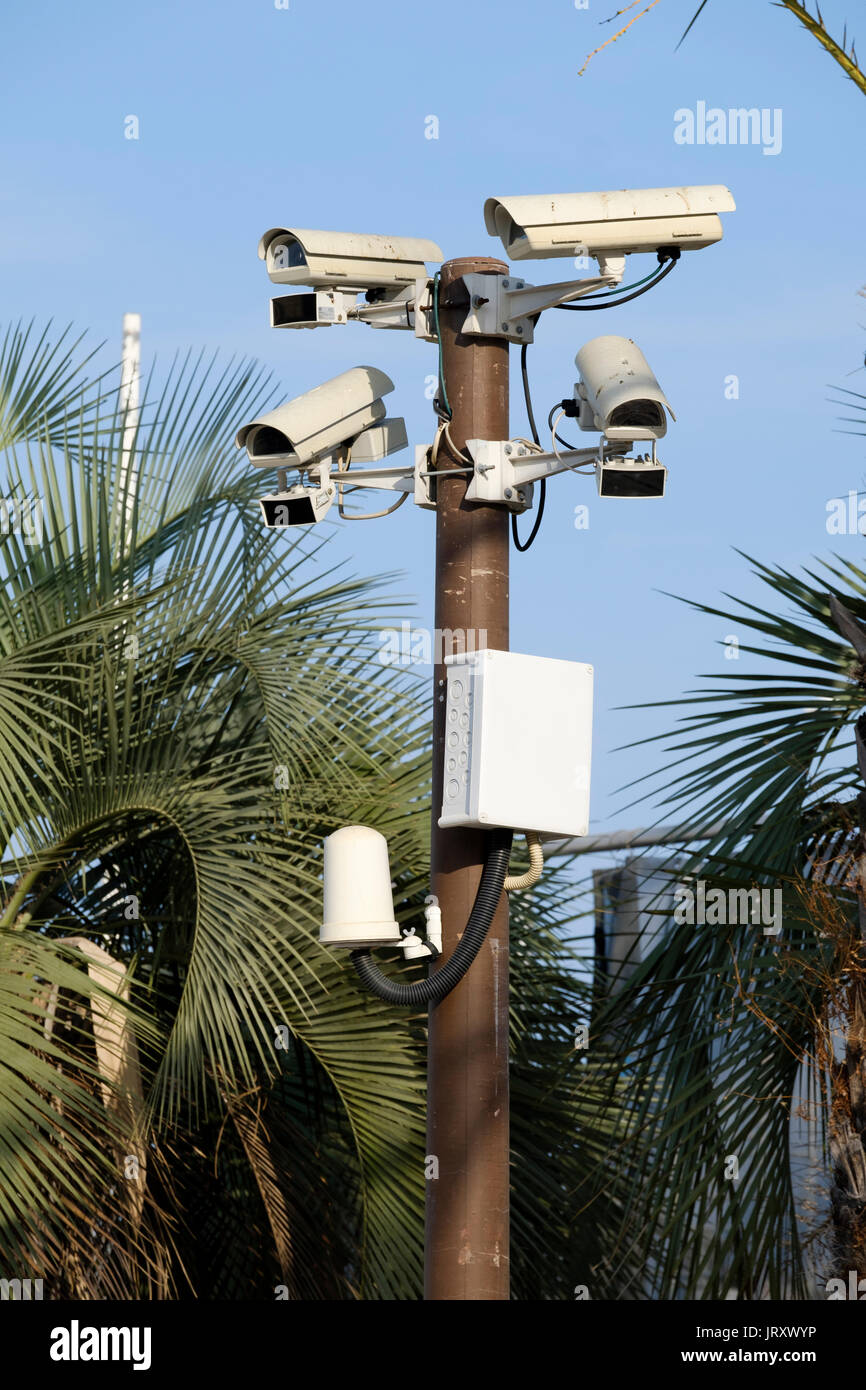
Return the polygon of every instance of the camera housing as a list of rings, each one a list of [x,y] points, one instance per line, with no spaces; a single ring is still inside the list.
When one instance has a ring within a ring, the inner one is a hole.
[[[321,456],[349,443],[370,426],[382,421],[388,412],[381,398],[394,389],[394,384],[385,373],[374,367],[361,366],[350,369],[241,427],[236,436],[237,447],[246,447],[251,465],[262,468],[304,468]]]
[[[722,239],[722,225],[719,214],[736,210],[733,197],[726,185],[708,185],[599,192],[491,197],[485,202],[484,215],[488,233],[499,236],[510,260],[538,259],[581,255],[604,256],[657,251],[668,248],[701,249]]]
[[[610,441],[659,440],[667,433],[666,411],[675,416],[642,351],[633,340],[614,335],[604,335],[591,340],[578,351],[574,360],[582,379],[575,385],[574,397],[579,408],[578,425],[584,431],[599,431]]]
[[[321,473],[316,486],[306,486],[300,483],[277,493],[269,494],[259,500],[265,527],[275,529],[313,524],[322,520],[329,510],[336,496],[336,487],[327,478],[328,469],[324,468]]]
[[[652,458],[609,458],[595,463],[598,495],[603,498],[659,498],[664,496],[668,469],[656,459]]]
[[[269,277],[273,283],[306,286],[316,289],[334,288],[358,291],[373,288],[394,289],[427,277],[425,261],[440,263],[444,255],[437,244],[427,239],[280,227],[274,227],[265,232],[258,244],[258,257],[265,261]]]

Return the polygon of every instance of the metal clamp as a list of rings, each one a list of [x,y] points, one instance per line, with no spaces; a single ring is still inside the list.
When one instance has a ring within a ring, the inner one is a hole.
[[[469,298],[469,305],[462,329],[463,334],[502,337],[516,343],[532,343],[535,317],[546,309],[581,297],[596,290],[609,288],[617,284],[623,272],[613,269],[609,273],[588,279],[535,286],[519,278],[466,273],[463,278]]]

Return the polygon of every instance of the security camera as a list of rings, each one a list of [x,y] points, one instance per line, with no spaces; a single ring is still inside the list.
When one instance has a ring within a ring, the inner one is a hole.
[[[265,526],[272,529],[312,524],[322,520],[329,510],[336,496],[336,486],[328,480],[328,469],[324,467],[318,475],[316,486],[311,487],[298,483],[293,486],[268,495],[259,500]]]
[[[606,458],[595,463],[598,493],[600,497],[631,498],[664,497],[668,469],[655,458]]]
[[[722,239],[721,213],[735,210],[734,199],[726,186],[714,185],[616,191],[488,198],[484,207],[485,222],[489,233],[500,237],[510,260],[521,260],[582,255],[609,256],[674,248],[701,249]]]
[[[427,277],[425,261],[440,263],[444,255],[436,243],[425,239],[278,227],[265,231],[258,245],[258,257],[265,261],[269,277],[273,283],[306,286],[316,289],[336,288],[357,291],[376,288],[395,289]]]
[[[259,468],[301,468],[351,442],[367,428],[382,421],[387,413],[381,397],[394,390],[394,384],[384,372],[368,365],[350,369],[241,427],[236,436],[237,447],[246,447],[250,463]]]
[[[633,340],[613,335],[594,338],[576,353],[575,361],[581,379],[575,386],[579,428],[586,431],[599,431],[610,441],[658,440],[666,434],[666,408],[676,418],[644,355]]]

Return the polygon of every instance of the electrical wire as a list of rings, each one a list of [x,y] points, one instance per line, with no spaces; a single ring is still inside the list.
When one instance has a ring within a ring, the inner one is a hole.
[[[529,831],[524,833],[530,859],[529,869],[522,875],[506,875],[503,886],[505,892],[513,892],[522,891],[532,886],[541,878],[544,865],[543,854],[539,837],[536,832]]]
[[[456,446],[450,434],[450,422],[440,417],[439,422],[432,446],[430,459],[431,467],[434,471],[437,463],[441,435],[445,437],[453,454],[472,468],[473,462],[470,456]]]
[[[392,514],[407,500],[409,493],[405,491],[393,506],[383,510],[366,514],[348,513],[343,508],[344,497],[360,489],[361,485],[347,485],[343,482],[337,482],[337,494],[338,514],[342,519],[351,520],[362,520],[377,519]],[[351,469],[352,447],[350,443],[346,448],[345,468],[347,472]]]
[[[363,520],[376,519],[390,515],[398,509],[409,497],[409,492],[403,492],[395,504],[386,509],[366,514],[348,513],[343,509],[342,498],[338,499],[338,511],[341,518],[349,520]],[[352,486],[348,491],[352,492],[360,489]]]
[[[557,434],[555,424],[551,426],[551,438],[552,452],[562,467],[574,472],[590,475],[594,473],[594,468],[587,469],[583,463],[579,464],[570,464],[562,458],[556,446],[557,438],[561,444],[569,448],[573,448]],[[561,408],[556,418],[557,422],[566,412]]]
[[[559,402],[550,409],[547,420],[548,429],[553,433],[553,418],[554,414],[557,410]],[[579,446],[574,445],[565,440],[557,431],[556,437],[561,445],[570,450],[577,450]],[[560,409],[558,419],[565,413],[564,409]]]
[[[487,842],[488,848],[475,900],[465,928],[456,946],[447,960],[425,979],[408,985],[390,979],[374,964],[369,947],[353,950],[350,958],[363,986],[380,998],[394,1004],[413,1007],[429,1002],[437,1002],[450,993],[465,975],[480,951],[501,896],[507,872],[513,833],[510,829],[498,829],[488,833]]]
[[[511,512],[511,527],[512,539],[517,550],[523,554],[530,548],[538,533],[543,516],[546,498],[546,479],[542,478],[540,482],[538,507],[534,523],[527,540],[523,543],[519,539],[517,519],[517,513]],[[540,449],[540,440],[535,420],[527,369],[527,358],[528,344],[521,344],[521,371],[527,416],[534,444]]]
[[[443,349],[440,329],[439,310],[439,296],[440,272],[438,271],[434,274],[433,287],[433,312],[434,330],[438,346],[439,381],[442,394],[442,400],[441,404],[448,420],[452,418],[453,413],[448,398],[444,375]]]
[[[663,280],[671,271],[677,263],[678,257],[671,257],[660,272],[653,275],[653,278],[631,293],[623,295],[611,290],[610,296],[599,296],[599,302],[593,303],[568,303],[554,306],[558,309],[576,311],[589,311],[598,310],[629,302],[648,292]]]
[[[656,266],[645,278],[628,285],[618,285],[608,290],[594,292],[581,298],[581,302],[588,300],[609,299],[613,296],[617,296],[638,288],[658,278],[661,266]]]

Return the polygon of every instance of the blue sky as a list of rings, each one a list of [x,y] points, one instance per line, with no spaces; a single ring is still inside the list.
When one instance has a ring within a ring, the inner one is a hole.
[[[512,558],[513,649],[593,663],[597,679],[592,824],[596,831],[652,818],[650,810],[624,812],[615,788],[658,761],[658,752],[612,753],[616,746],[668,727],[666,711],[614,712],[618,705],[677,697],[699,672],[723,672],[726,623],[690,613],[662,590],[716,603],[723,590],[760,601],[760,588],[732,547],[793,568],[833,549],[860,559],[863,538],[827,536],[826,500],[862,485],[864,441],[838,433],[830,382],[865,390],[866,301],[856,296],[866,277],[862,248],[866,209],[861,168],[866,99],[790,16],[764,0],[712,0],[679,52],[674,49],[696,0],[665,0],[578,76],[584,57],[618,26],[598,24],[619,7],[615,0],[479,3],[397,4],[390,0],[292,0],[285,11],[267,0],[68,6],[52,2],[6,15],[0,237],[3,319],[56,316],[119,344],[123,311],[142,313],[145,360],[191,346],[256,356],[277,371],[288,398],[357,363],[373,363],[392,375],[391,413],[405,415],[412,443],[431,439],[433,417],[424,382],[436,369],[435,349],[406,333],[376,333],[360,325],[305,334],[277,333],[268,327],[269,283],[255,249],[262,230],[278,223],[432,237],[448,256],[500,252],[483,227],[482,205],[488,195],[726,182],[738,201],[720,245],[687,256],[656,293],[592,319],[549,311],[537,329],[529,364],[538,416],[573,389],[575,350],[598,332],[632,335],[642,346],[678,415],[660,452],[671,472],[664,502],[599,502],[592,479],[565,477],[552,483],[542,532],[531,552]],[[392,519],[334,527],[331,551],[357,572],[406,571],[399,591],[418,596],[412,622],[432,624],[433,517],[408,506]],[[756,107],[782,111],[782,149],[766,156],[760,146],[681,145],[674,141],[675,112],[701,101],[712,107]],[[536,283],[569,275],[565,261],[520,265]],[[511,433],[526,432],[514,349]],[[826,0],[824,18],[840,34],[845,8]],[[589,530],[574,529],[574,506],[590,505]],[[647,274],[654,261],[633,257],[626,278]],[[123,138],[128,115],[139,117],[140,139]],[[439,117],[439,139],[424,138],[429,115]],[[739,399],[724,398],[729,375],[739,378]]]

